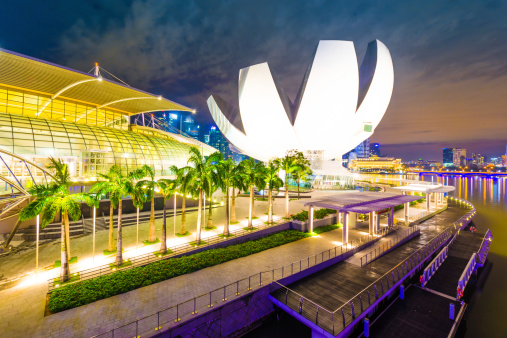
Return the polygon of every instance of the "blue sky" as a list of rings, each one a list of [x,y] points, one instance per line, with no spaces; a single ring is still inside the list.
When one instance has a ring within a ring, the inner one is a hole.
[[[237,77],[240,68],[267,61],[282,87],[294,98],[318,40],[333,39],[354,41],[360,63],[369,40],[380,39],[390,49],[395,67],[395,80],[393,98],[385,116],[371,140],[382,144],[384,153],[408,160],[417,158],[440,159],[442,146],[467,147],[470,151],[491,155],[504,153],[507,142],[507,25],[507,2],[503,1],[168,1],[142,0],[138,1],[13,1],[3,4],[0,25],[0,47],[88,72],[95,61],[133,86],[197,108],[199,123],[212,123],[205,101],[212,94],[217,94],[234,103],[237,98]]]

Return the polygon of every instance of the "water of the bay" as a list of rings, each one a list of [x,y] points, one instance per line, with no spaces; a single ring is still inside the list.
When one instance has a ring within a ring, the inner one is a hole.
[[[449,195],[466,199],[474,204],[477,212],[473,222],[479,232],[484,233],[489,229],[493,232],[494,239],[488,257],[488,263],[484,270],[473,297],[468,307],[464,325],[464,337],[507,337],[507,322],[505,315],[507,311],[507,204],[506,177],[454,176],[426,176],[412,175],[408,177],[401,175],[366,175],[378,183],[386,182],[395,184],[406,178],[444,184],[457,187],[455,191]],[[285,316],[280,320],[271,320],[260,328],[250,333],[247,337],[270,337],[283,336],[282,331],[293,337],[310,337],[312,333],[302,324]]]

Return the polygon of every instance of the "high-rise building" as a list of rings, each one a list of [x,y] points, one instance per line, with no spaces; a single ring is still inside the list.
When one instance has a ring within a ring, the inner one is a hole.
[[[211,135],[208,134],[204,135],[204,143],[208,144],[209,146],[210,142],[210,136]]]
[[[503,166],[507,167],[507,153],[506,155],[502,155],[502,166]]]
[[[179,114],[177,113],[172,113],[172,112],[167,114],[166,119],[167,122],[171,127],[177,129],[178,131],[180,127],[179,124]]]
[[[443,165],[446,166],[453,166],[453,154],[454,148],[443,148]]]
[[[380,147],[379,143],[372,143],[374,144],[370,144],[370,154],[371,156],[375,156],[380,157]]]
[[[472,156],[472,164],[479,165],[484,165],[484,158],[481,154],[477,154],[473,153]]]
[[[370,141],[368,137],[367,139],[360,143],[355,149],[355,153],[357,154],[357,158],[369,158],[370,156]]]
[[[458,148],[454,148],[453,151],[453,165],[455,166],[459,166],[466,165],[466,149]]]
[[[231,157],[232,153],[229,148],[229,143],[218,129],[214,126],[212,126],[209,133],[209,145],[215,148],[220,151],[223,155],[225,159]]]

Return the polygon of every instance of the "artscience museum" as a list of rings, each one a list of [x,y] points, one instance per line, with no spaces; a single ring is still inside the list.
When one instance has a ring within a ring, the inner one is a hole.
[[[259,160],[267,160],[277,157],[282,157],[289,149],[297,149],[305,153],[312,161],[312,168],[317,175],[338,175],[346,173],[341,164],[342,155],[372,135],[385,113],[392,95],[394,79],[393,65],[389,49],[378,39],[369,43],[363,60],[359,68],[355,48],[352,41],[320,41],[314,54],[314,58],[307,69],[299,90],[294,100],[290,99],[275,79],[267,63],[258,64],[239,70],[238,96],[239,110],[215,95],[210,96],[207,101],[211,114],[217,125],[227,139],[243,153]]]

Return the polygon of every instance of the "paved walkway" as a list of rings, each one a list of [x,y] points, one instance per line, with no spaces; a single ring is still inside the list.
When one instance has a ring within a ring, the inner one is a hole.
[[[96,231],[96,240],[95,259],[92,259],[92,234],[70,239],[71,256],[79,257],[78,263],[71,265],[71,270],[78,271],[114,262],[115,255],[107,257],[103,255],[102,250],[107,249],[108,237],[108,230]],[[35,245],[31,248],[21,252],[0,257],[0,278],[11,278],[35,272]],[[140,222],[139,229],[139,245],[136,251],[136,225],[127,226],[123,228],[124,259],[159,250],[160,244],[145,246],[141,243],[148,238],[149,230],[149,222]],[[167,243],[168,248],[185,243],[195,241],[197,218],[196,208],[190,208],[195,211],[187,212],[186,219],[186,226],[191,235],[183,237],[174,237],[174,219],[172,213],[167,214],[167,232],[168,236]],[[45,269],[50,270],[55,261],[60,259],[60,240],[54,240],[40,245],[39,252],[39,269]],[[249,198],[239,197],[236,201],[236,213],[239,224],[231,225],[229,230],[236,230],[247,226],[248,222]],[[208,231],[203,230],[201,234],[202,238],[222,234],[225,221],[225,207],[220,206],[213,209],[213,219],[216,229]],[[263,223],[267,221],[267,201],[255,201],[255,207],[257,219],[253,220],[254,225]],[[275,221],[285,215],[285,199],[279,198],[274,200],[274,217]],[[305,199],[290,201],[290,213],[296,213],[304,209]],[[161,236],[162,218],[155,220],[157,238]],[[59,269],[52,269],[52,272],[45,272],[44,278],[48,279],[59,275]],[[180,231],[181,215],[176,215],[176,232]],[[330,192],[311,192],[314,197]],[[220,202],[221,193],[217,193],[215,197]],[[206,216],[209,211],[206,207]]]
[[[106,299],[46,317],[43,316],[47,285],[25,286],[21,285],[0,292],[3,305],[0,309],[0,332],[8,332],[11,337],[22,337],[30,335],[35,337],[92,336],[182,302],[258,272],[276,268],[335,247],[342,238],[341,229],[324,233],[317,237],[308,238],[202,270]],[[363,235],[360,231],[352,230],[349,236],[352,241]]]

